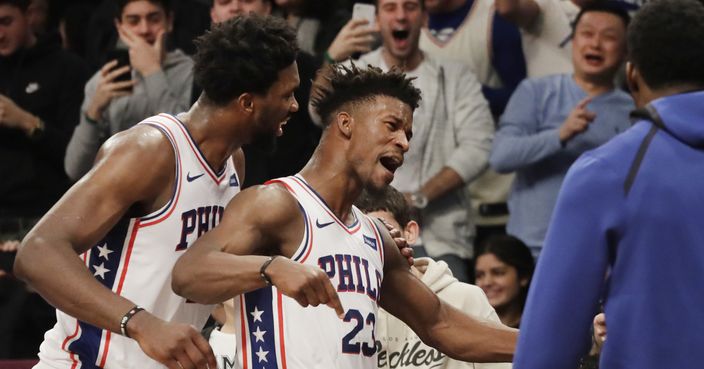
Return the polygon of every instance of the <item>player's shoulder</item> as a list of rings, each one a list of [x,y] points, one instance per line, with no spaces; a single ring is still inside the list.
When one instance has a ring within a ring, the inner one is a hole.
[[[101,171],[117,172],[126,177],[133,176],[140,181],[147,182],[153,182],[150,178],[159,183],[169,176],[173,174],[176,162],[174,149],[168,138],[161,132],[153,127],[145,125],[138,125],[126,130],[115,134],[102,145],[97,155],[94,170]]]
[[[239,209],[243,207],[250,209],[252,215],[264,221],[264,223],[274,226],[287,223],[295,214],[300,212],[300,207],[296,199],[286,188],[283,184],[276,182],[261,185],[257,185],[246,188],[235,197],[231,203],[231,207]]]
[[[139,124],[127,130],[119,132],[111,137],[102,145],[101,150],[104,154],[108,154],[120,156],[134,156],[138,157],[142,155],[142,159],[147,158],[152,159],[161,155],[165,152],[172,153],[172,150],[165,150],[172,146],[165,134],[158,129],[149,125]]]

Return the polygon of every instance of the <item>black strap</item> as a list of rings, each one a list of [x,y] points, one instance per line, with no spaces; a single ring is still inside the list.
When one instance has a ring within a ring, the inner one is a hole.
[[[630,117],[633,121],[646,120],[650,121],[653,125],[643,140],[632,163],[625,181],[624,184],[624,194],[627,195],[632,187],[648,148],[658,130],[669,132],[662,119],[658,113],[652,105],[648,104],[643,108],[637,109],[630,113]]]
[[[657,111],[652,105],[648,104],[644,108],[640,108],[635,110],[630,113],[630,118],[634,123],[641,120],[647,120],[651,122],[660,129],[664,130],[669,132],[662,119]]]
[[[624,194],[627,196],[635,180],[635,178],[641,165],[646,152],[655,135],[659,129],[656,125],[652,125],[648,133],[641,143],[635,158],[631,165],[629,170],[628,175],[624,183]]]

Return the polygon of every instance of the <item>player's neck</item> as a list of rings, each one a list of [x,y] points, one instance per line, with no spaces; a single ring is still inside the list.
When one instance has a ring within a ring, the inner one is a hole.
[[[354,220],[352,214],[352,205],[361,192],[362,184],[347,172],[347,165],[343,156],[327,153],[325,151],[325,145],[320,144],[309,161],[300,173],[308,183],[323,199],[336,217],[347,224],[351,224]]]
[[[186,126],[194,141],[210,166],[217,171],[223,167],[223,166],[233,153],[243,145],[240,139],[246,135],[238,133],[240,124],[229,119],[229,115],[223,114],[222,109],[208,104],[204,104],[199,100],[193,105],[189,111],[179,116]]]

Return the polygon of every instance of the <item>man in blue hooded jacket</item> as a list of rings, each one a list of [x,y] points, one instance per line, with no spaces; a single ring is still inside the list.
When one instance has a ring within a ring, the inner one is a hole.
[[[514,368],[575,368],[579,359],[589,348],[591,322],[602,298],[608,330],[601,357],[600,368],[676,368],[680,369],[701,368],[704,361],[704,313],[703,274],[704,255],[704,113],[704,5],[696,0],[655,0],[646,4],[631,23],[628,36],[630,59],[627,69],[628,83],[639,110],[635,111],[636,122],[633,127],[599,148],[583,154],[571,168],[564,182],[532,284],[523,318]]]

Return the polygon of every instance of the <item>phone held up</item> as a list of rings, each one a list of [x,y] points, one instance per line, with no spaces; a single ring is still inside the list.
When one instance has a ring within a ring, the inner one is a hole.
[[[376,12],[375,6],[370,4],[362,3],[354,3],[353,8],[352,19],[365,19],[369,21],[368,27],[372,28],[375,26]]]
[[[112,69],[115,70],[121,68],[125,66],[130,66],[129,50],[125,49],[112,49],[107,54],[107,61],[117,60],[117,65]],[[130,81],[132,74],[130,70],[116,77],[113,81],[116,82]]]

